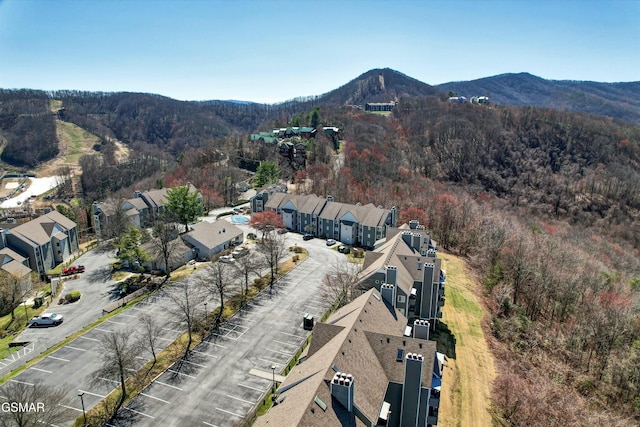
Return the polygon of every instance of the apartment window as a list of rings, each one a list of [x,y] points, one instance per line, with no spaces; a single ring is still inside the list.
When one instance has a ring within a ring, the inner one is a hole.
[[[398,295],[397,300],[398,303],[405,303],[406,299],[407,298],[403,295]]]

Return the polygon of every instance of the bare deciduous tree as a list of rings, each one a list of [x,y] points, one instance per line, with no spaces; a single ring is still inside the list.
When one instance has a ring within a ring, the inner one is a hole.
[[[158,340],[162,331],[162,325],[156,322],[153,317],[147,314],[142,314],[138,319],[142,329],[142,337],[140,342],[141,348],[151,353],[153,359],[153,363],[150,368],[150,370],[154,367],[157,361],[156,353],[158,349]]]
[[[31,290],[31,277],[24,276],[20,277],[7,272],[3,270],[0,270],[0,314],[11,313],[11,322],[15,321],[15,310]]]
[[[350,302],[353,298],[353,291],[359,279],[360,268],[360,264],[356,264],[345,261],[338,261],[332,265],[330,271],[326,273],[323,279],[324,285],[324,294],[329,300],[336,303],[340,307]]]
[[[39,427],[45,425],[60,425],[67,424],[75,417],[76,413],[69,408],[72,404],[71,400],[63,389],[36,383],[32,385],[21,382],[7,382],[1,389],[3,409],[0,413],[0,427]]]
[[[253,252],[245,256],[236,259],[234,266],[242,276],[242,284],[243,288],[241,305],[244,306],[246,303],[247,298],[249,289],[250,277],[253,274],[259,275],[260,268],[265,264],[261,262]]]
[[[115,332],[106,333],[100,338],[101,353],[100,351],[101,367],[93,374],[97,378],[105,378],[120,382],[121,393],[112,411],[111,416],[115,416],[123,405],[127,397],[126,379],[129,371],[134,370],[136,365],[135,361],[138,354],[138,348],[133,340],[131,331],[125,330]]]
[[[224,301],[225,295],[236,283],[234,275],[235,271],[229,264],[218,262],[214,262],[206,268],[205,275],[201,276],[199,280],[205,289],[210,293],[220,298],[220,308],[217,314],[215,322],[216,329],[220,325],[224,308]]]
[[[163,262],[165,269],[166,279],[170,278],[171,264],[175,256],[180,243],[178,239],[178,230],[175,223],[174,223],[168,219],[162,219],[154,224],[152,230],[153,235],[152,244],[152,254],[156,259]]]
[[[287,252],[284,234],[278,234],[274,232],[269,232],[264,237],[257,245],[258,250],[262,255],[266,264],[270,271],[270,288],[272,291],[275,282],[280,262]]]
[[[185,348],[184,357],[188,356],[193,342],[193,332],[197,329],[198,319],[198,308],[205,297],[205,293],[198,280],[191,283],[188,281],[181,281],[172,286],[167,293],[168,298],[174,303],[167,309],[182,326],[186,327],[188,337],[188,341]]]

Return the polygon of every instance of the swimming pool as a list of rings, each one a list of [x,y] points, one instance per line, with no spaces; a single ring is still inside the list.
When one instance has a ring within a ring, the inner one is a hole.
[[[231,217],[231,223],[236,224],[243,224],[248,223],[250,219],[249,218],[248,216],[234,215],[232,216]]]

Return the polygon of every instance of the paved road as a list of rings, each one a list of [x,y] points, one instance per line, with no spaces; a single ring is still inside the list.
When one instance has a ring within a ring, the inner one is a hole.
[[[74,304],[59,305],[54,300],[46,311],[62,314],[65,320],[61,325],[54,327],[34,327],[25,329],[14,341],[21,342],[30,342],[29,351],[22,357],[17,359],[13,356],[0,362],[0,375],[3,375],[32,359],[48,348],[56,344],[101,317],[103,307],[116,299],[112,292],[115,282],[111,276],[109,264],[113,262],[112,251],[107,251],[99,248],[86,253],[77,260],[76,265],[85,265],[85,273],[80,274],[78,279],[66,279],[61,296],[65,295],[71,291],[77,290],[82,293],[81,299]],[[20,354],[26,353],[22,350]]]
[[[116,422],[116,426],[232,426],[239,425],[247,414],[260,402],[262,397],[272,384],[273,366],[276,374],[280,373],[309,334],[301,327],[304,313],[312,313],[318,321],[331,302],[323,299],[321,289],[323,276],[331,264],[343,256],[335,251],[327,250],[322,240],[303,242],[310,252],[309,258],[278,283],[274,295],[264,291],[248,308],[228,321],[221,331],[196,347],[188,360],[177,364],[155,381],[123,411],[124,416]],[[301,239],[299,235],[292,235],[291,240]]]

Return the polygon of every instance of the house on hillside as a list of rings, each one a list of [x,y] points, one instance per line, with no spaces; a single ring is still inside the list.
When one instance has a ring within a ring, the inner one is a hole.
[[[77,224],[55,210],[35,219],[6,231],[5,238],[6,246],[22,257],[27,258],[31,270],[42,276],[59,264],[70,260],[73,254],[77,253],[79,248],[77,228]]]
[[[197,258],[206,260],[218,253],[233,246],[240,244],[243,240],[243,231],[236,226],[225,220],[221,220],[212,223],[205,221],[193,225],[190,231],[181,236],[184,241],[193,248]]]
[[[95,234],[100,238],[106,238],[106,227],[108,227],[109,220],[114,214],[116,209],[120,209],[124,210],[130,223],[137,227],[144,228],[150,227],[157,219],[159,214],[164,210],[167,199],[167,194],[170,188],[165,188],[143,192],[136,191],[133,198],[122,200],[120,204],[109,202],[93,202],[92,207]],[[204,200],[196,187],[188,183],[190,193],[196,192],[199,196],[200,201]]]
[[[424,320],[433,331],[442,315],[441,308],[444,304],[444,294],[446,279],[446,273],[442,266],[442,260],[437,257],[436,244],[430,237],[430,233],[416,221],[411,221],[409,225],[404,225],[399,228],[390,228],[387,233],[386,241],[374,250],[367,252],[357,288],[365,290],[373,288],[383,293],[389,293],[392,304],[401,313],[409,319],[409,325],[415,320]]]
[[[365,106],[365,111],[373,111],[377,112],[384,111],[392,111],[398,103],[393,101],[392,102],[384,103],[366,103]]]
[[[5,247],[5,248],[0,249],[0,268],[7,273],[9,273],[20,281],[20,286],[23,296],[32,287],[32,280],[31,275],[32,271],[30,267],[28,258],[22,256],[9,248]]]
[[[294,367],[279,388],[277,402],[265,415],[258,418],[254,425],[260,427],[276,426],[281,427],[322,427],[363,426],[414,427],[435,426],[438,422],[438,412],[445,356],[436,352],[436,343],[422,338],[405,336],[406,318],[383,298],[377,290],[371,289],[347,305],[334,312],[326,322],[316,324],[312,341],[302,362]]]
[[[386,209],[369,204],[364,206],[335,202],[332,196],[324,198],[314,195],[297,195],[275,192],[261,192],[250,200],[253,213],[270,210],[276,212],[282,219],[284,226],[291,230],[302,233],[307,233],[322,238],[331,238],[346,244],[371,248],[375,247],[377,241],[384,238],[388,227],[396,227],[396,208]]]

